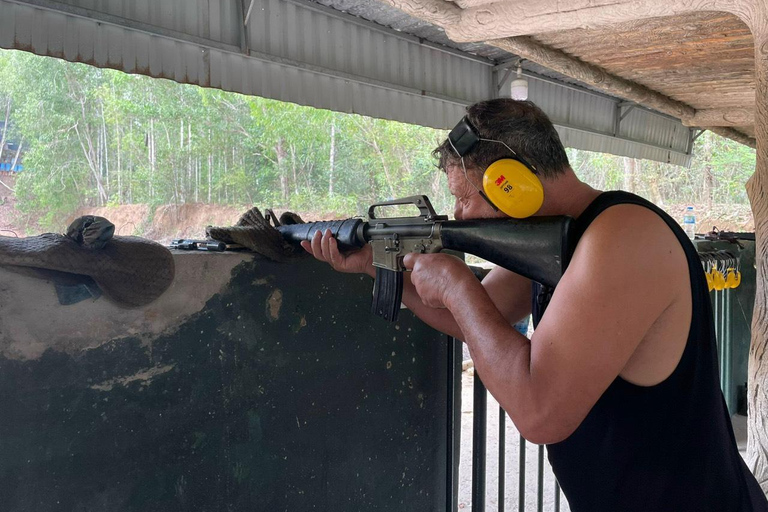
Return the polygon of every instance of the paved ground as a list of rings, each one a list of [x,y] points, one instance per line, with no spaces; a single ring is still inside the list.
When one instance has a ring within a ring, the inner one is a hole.
[[[747,416],[735,415],[732,418],[732,423],[739,450],[743,458],[746,458],[747,436]]]
[[[498,415],[499,405],[489,393],[488,406],[487,469],[486,512],[500,511],[511,512],[520,510],[518,505],[519,461],[519,434],[507,416],[505,423],[506,440],[505,459],[505,490],[504,509],[499,509],[498,488]],[[473,368],[463,371],[462,381],[461,455],[459,473],[459,487],[458,508],[463,512],[472,510],[471,480],[472,470],[472,432]],[[552,512],[556,510],[555,503],[554,476],[544,454],[544,492],[540,509],[538,501],[538,446],[526,442],[525,489],[525,511],[534,512],[539,510]],[[734,430],[741,453],[745,456],[746,444],[746,416],[733,416]],[[567,501],[561,492],[559,511],[570,512]]]

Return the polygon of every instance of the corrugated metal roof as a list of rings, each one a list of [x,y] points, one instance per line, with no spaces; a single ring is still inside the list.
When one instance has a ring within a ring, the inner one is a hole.
[[[449,39],[442,28],[412,17],[393,7],[380,2],[368,0],[290,0],[307,4],[318,3],[389,28],[424,39],[433,43],[441,45],[498,62],[504,62],[518,59],[518,56],[491,45],[480,43],[457,43]],[[524,69],[562,82],[598,92],[596,88],[579,82],[573,79],[527,60],[523,65]]]
[[[239,0],[103,0],[0,0],[0,46],[146,75],[318,107],[446,129],[452,127],[463,114],[464,106],[497,95],[495,82],[501,74],[494,66],[514,57],[493,47],[477,44],[461,45],[450,42],[440,29],[373,0],[253,0],[249,15]],[[688,165],[690,130],[671,118],[636,108],[627,114],[616,131],[617,99],[582,88],[526,61],[524,68],[540,72],[530,77],[530,99],[540,105],[558,127],[566,146]]]
[[[556,126],[564,144],[575,148],[632,157],[642,154],[644,158],[686,166],[690,165],[689,144],[690,130],[668,116],[638,108],[620,107],[621,103],[611,97],[576,88],[570,88],[537,78],[529,73],[529,99],[541,107]],[[625,117],[618,124],[616,117],[625,113]]]

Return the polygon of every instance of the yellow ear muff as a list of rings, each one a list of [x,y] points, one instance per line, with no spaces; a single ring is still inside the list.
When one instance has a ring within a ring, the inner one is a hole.
[[[507,158],[492,163],[485,172],[483,178],[483,189],[489,200],[501,211],[513,218],[526,218],[536,213],[541,207],[544,197],[542,184],[537,176],[523,163],[515,159]]]
[[[740,284],[741,280],[741,276],[740,272],[738,272],[733,268],[728,268],[727,276],[725,281],[727,289],[732,289],[737,288]]]

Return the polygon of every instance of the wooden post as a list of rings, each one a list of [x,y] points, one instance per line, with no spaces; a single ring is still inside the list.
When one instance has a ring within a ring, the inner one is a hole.
[[[757,146],[756,171],[747,183],[747,191],[754,215],[757,244],[756,251],[757,283],[755,305],[752,324],[752,332],[748,376],[749,380],[748,399],[749,414],[747,460],[764,492],[768,493],[768,430],[764,427],[768,414],[768,331],[768,246],[766,242],[768,238],[768,0],[755,1],[755,8],[750,25],[755,39],[756,116],[755,127]]]

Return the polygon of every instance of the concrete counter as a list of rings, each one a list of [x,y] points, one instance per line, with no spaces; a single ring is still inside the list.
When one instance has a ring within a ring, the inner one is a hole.
[[[0,270],[0,497],[3,511],[189,511],[444,510],[447,490],[447,387],[450,350],[445,337],[427,327],[404,310],[398,323],[391,325],[370,314],[371,279],[335,273],[328,266],[312,260],[277,265],[245,254],[176,253],[177,274],[174,284],[158,301],[142,309],[121,309],[103,298],[60,306],[52,283]]]

